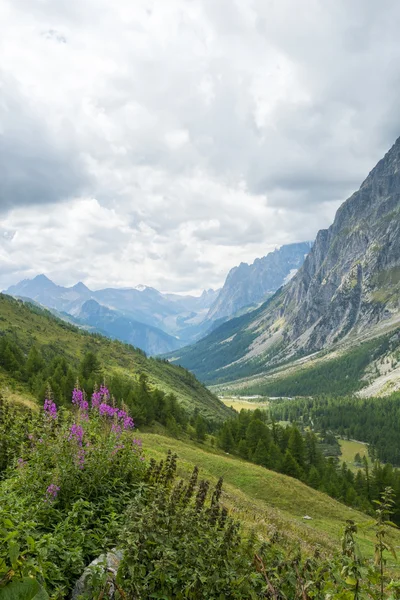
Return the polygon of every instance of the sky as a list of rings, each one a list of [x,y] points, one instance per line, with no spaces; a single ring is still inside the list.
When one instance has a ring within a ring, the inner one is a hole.
[[[229,269],[241,262],[250,262],[283,244],[314,239],[318,230],[329,226],[339,205],[355,190],[400,134],[400,45],[398,41],[400,2],[394,0],[190,0],[0,0],[0,289],[42,272],[63,286],[82,281],[92,288],[146,285],[173,292],[194,292],[221,286]]]

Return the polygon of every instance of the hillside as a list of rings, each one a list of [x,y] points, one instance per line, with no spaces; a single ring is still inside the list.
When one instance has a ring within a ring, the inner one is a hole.
[[[164,353],[179,348],[182,343],[178,339],[171,336],[160,329],[133,319],[120,312],[111,309],[98,303],[95,299],[90,299],[83,304],[76,318],[85,325],[92,327],[104,335],[130,344],[136,347],[144,350],[147,354],[154,355]]]
[[[197,409],[206,416],[212,419],[222,419],[231,413],[213,394],[197,381],[195,377],[184,369],[156,359],[147,358],[144,353],[131,346],[97,335],[86,333],[73,326],[58,319],[48,312],[0,293],[0,336],[7,334],[16,339],[23,352],[27,354],[34,343],[45,353],[50,351],[65,358],[75,366],[87,351],[93,351],[110,374],[122,374],[135,380],[142,373],[147,375],[151,384],[168,393],[174,393],[182,405],[190,411]],[[15,389],[15,382],[7,380],[5,372],[0,368],[0,372],[3,390],[7,386]],[[29,394],[22,389],[19,395],[29,398]]]
[[[262,374],[305,357],[331,353],[332,358],[345,354],[365,340],[381,336],[395,330],[399,323],[400,255],[400,139],[371,172],[358,191],[341,206],[331,227],[318,233],[316,240],[302,267],[291,281],[257,310],[227,323],[193,346],[182,351],[173,360],[192,370],[206,382],[227,382],[251,375]]]
[[[224,479],[225,496],[223,500],[236,516],[250,528],[257,526],[258,533],[267,539],[276,528],[291,542],[297,542],[309,553],[314,551],[316,545],[328,554],[339,547],[344,524],[347,519],[351,519],[360,524],[365,524],[371,519],[364,514],[346,506],[292,478],[274,472],[218,451],[155,434],[141,433],[145,455],[158,459],[163,458],[169,448],[178,454],[180,466],[185,465],[180,474],[186,476],[196,464],[201,470],[202,476],[215,482],[221,475]],[[373,557],[374,549],[374,532],[367,529],[359,537],[360,548],[365,556]],[[400,545],[400,532],[394,532],[395,543]],[[311,517],[310,521],[302,519],[306,515]]]
[[[134,336],[136,345],[150,354],[158,354],[169,351],[193,341],[206,332],[210,324],[204,323],[208,310],[218,294],[218,291],[206,290],[199,297],[174,294],[164,294],[149,286],[139,285],[133,288],[108,288],[93,291],[81,282],[69,287],[58,285],[42,274],[30,279],[24,280],[8,288],[4,293],[17,297],[28,298],[58,313],[80,318],[82,325],[91,326],[91,317],[86,321],[86,312],[83,308],[87,302],[95,302],[103,307],[104,315],[97,309],[96,328],[123,341],[128,341],[107,331],[110,320],[105,308],[114,312],[112,321],[127,319],[136,322],[136,331],[141,324],[154,328],[151,330],[143,328]]]

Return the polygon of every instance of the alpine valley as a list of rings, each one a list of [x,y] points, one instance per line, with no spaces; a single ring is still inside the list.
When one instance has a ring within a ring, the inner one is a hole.
[[[194,345],[183,349],[171,359],[195,372],[200,379],[226,393],[234,392],[275,396],[308,395],[318,393],[349,393],[357,391],[363,395],[387,394],[399,388],[400,327],[400,138],[370,173],[359,189],[340,207],[330,228],[320,231],[304,263],[293,278],[257,309],[225,323]]]
[[[245,312],[259,305],[289,279],[303,263],[311,244],[307,243],[285,245],[250,265],[242,263],[230,271],[222,290],[205,289],[199,297],[180,294],[162,293],[151,287],[141,285],[127,289],[111,288],[93,291],[81,282],[71,287],[57,285],[42,273],[31,280],[24,280],[4,292],[15,297],[30,300],[51,310],[58,316],[78,326],[131,344],[151,355],[168,353],[199,339],[215,327],[240,311]]]

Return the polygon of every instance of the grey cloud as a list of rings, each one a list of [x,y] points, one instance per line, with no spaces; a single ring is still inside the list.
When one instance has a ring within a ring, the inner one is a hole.
[[[0,106],[0,211],[4,212],[10,209],[21,206],[48,204],[63,201],[71,197],[80,195],[87,187],[89,179],[77,148],[66,140],[57,138],[56,134],[48,128],[43,118],[29,108],[29,98],[24,98],[10,78],[0,74],[1,101]]]
[[[6,82],[0,105],[1,134],[0,141],[0,212],[5,219],[11,207],[47,204],[46,213],[54,203],[87,194],[99,201],[77,244],[85,244],[86,257],[80,257],[81,247],[69,248],[69,273],[84,274],[84,260],[96,281],[105,276],[127,284],[139,282],[176,290],[220,284],[226,271],[242,259],[248,261],[264,253],[265,246],[314,237],[318,228],[328,226],[339,203],[352,193],[400,133],[400,47],[398,43],[399,3],[395,0],[353,0],[306,0],[299,12],[296,0],[268,1],[200,0],[195,5],[179,0],[158,3],[152,0],[128,1],[86,0],[76,3],[65,0],[8,0],[13,27],[0,26],[0,41],[11,46],[6,67],[17,83]],[[2,227],[22,232],[36,214],[36,230],[47,230],[46,242],[56,237],[57,253],[46,259],[55,273],[65,250],[57,236],[60,226],[41,209],[14,218]],[[89,229],[100,208],[112,209],[121,219],[113,229]],[[17,261],[24,262],[28,247],[16,238],[7,242],[11,253],[20,243]],[[20,30],[28,37],[23,48],[8,32]],[[38,241],[34,252],[41,267],[45,254]],[[121,260],[132,266],[121,273]]]

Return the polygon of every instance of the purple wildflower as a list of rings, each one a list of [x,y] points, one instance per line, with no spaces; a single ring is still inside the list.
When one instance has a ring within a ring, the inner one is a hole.
[[[101,385],[99,390],[95,389],[93,393],[91,398],[92,408],[98,407],[102,402],[106,403],[110,398],[110,393],[108,389],[105,385]]]
[[[134,423],[132,417],[131,417],[123,410],[119,410],[117,414],[118,415],[118,419],[122,421],[124,429],[133,429],[134,427]]]
[[[88,420],[88,414],[89,404],[85,397],[84,392],[77,387],[75,387],[72,393],[72,403],[78,406],[81,416],[82,420]]]
[[[118,437],[121,435],[122,429],[120,425],[118,424],[113,423],[111,427],[111,431],[116,434],[117,438]]]
[[[74,424],[73,424],[70,429],[70,434],[68,439],[71,441],[71,440],[75,439],[77,442],[79,446],[81,446],[84,432],[82,427],[80,425]]]
[[[123,421],[124,430],[125,429],[133,429],[134,427],[134,422],[131,416],[126,416]]]
[[[23,468],[27,463],[24,459],[20,458],[18,458],[17,463],[17,468]]]
[[[44,404],[43,408],[48,418],[52,419],[56,419],[57,417],[57,407],[53,400],[45,398]]]
[[[120,450],[124,449],[125,446],[122,444],[118,444],[120,445],[116,445],[113,450],[111,454],[111,456],[113,456]]]
[[[81,402],[84,400],[83,391],[78,388],[74,388],[73,392],[72,393],[72,403],[80,407],[81,407]]]
[[[82,448],[78,450],[77,459],[78,466],[80,469],[84,469],[85,457],[85,450]]]
[[[45,501],[48,502],[56,499],[57,496],[60,489],[60,487],[54,484],[50,484],[52,485],[49,485],[46,491],[46,497]]]
[[[104,402],[100,404],[99,409],[99,414],[103,416],[105,415],[111,417],[113,417],[118,411],[119,410],[111,406]]]
[[[101,385],[100,388],[100,393],[105,400],[109,400],[110,398],[110,393],[108,389],[105,385]]]

